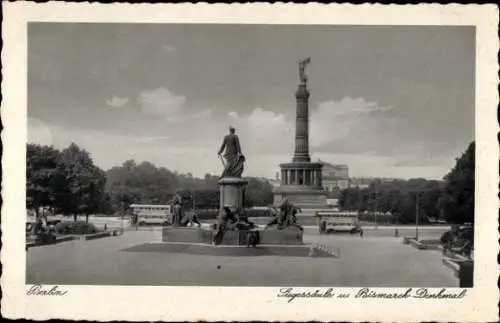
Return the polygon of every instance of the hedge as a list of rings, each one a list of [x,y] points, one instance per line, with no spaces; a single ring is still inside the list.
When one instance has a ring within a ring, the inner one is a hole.
[[[99,232],[98,228],[93,224],[91,223],[87,223],[84,221],[69,221],[67,222],[62,222],[56,225],[55,229],[57,233],[62,234],[90,234]]]

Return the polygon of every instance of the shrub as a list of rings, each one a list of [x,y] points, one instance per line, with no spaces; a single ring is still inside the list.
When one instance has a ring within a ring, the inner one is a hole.
[[[58,224],[57,224],[55,229],[57,233],[62,234],[89,234],[96,233],[99,231],[95,225],[91,223],[87,223],[84,221],[75,221],[71,222],[67,221],[69,222],[62,222]]]

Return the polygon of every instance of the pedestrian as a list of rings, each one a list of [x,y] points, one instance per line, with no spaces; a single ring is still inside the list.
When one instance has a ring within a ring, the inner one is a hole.
[[[322,219],[320,220],[319,229],[319,233],[322,234],[326,232],[326,220]]]

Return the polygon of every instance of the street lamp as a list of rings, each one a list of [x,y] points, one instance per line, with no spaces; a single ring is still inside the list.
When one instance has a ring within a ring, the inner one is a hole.
[[[377,211],[378,213],[378,198],[377,183],[375,183],[375,213],[374,217],[375,223],[375,229],[379,228],[378,227],[378,216]]]
[[[416,217],[415,221],[416,227],[415,225],[416,235],[416,239],[418,242],[419,238],[419,222],[420,218],[419,209],[419,205],[420,191],[417,191],[416,198],[416,213],[415,217]]]
[[[120,232],[122,236],[124,232],[124,222],[123,224],[124,218],[124,209],[123,200],[123,196],[122,194],[121,203],[121,211],[120,228]]]
[[[123,224],[124,218],[124,181],[122,180],[120,184],[121,184],[120,189],[120,234],[123,235],[124,233],[124,222]]]
[[[191,193],[192,195],[192,204],[193,212],[194,212],[196,208],[195,199],[195,191],[193,188]]]

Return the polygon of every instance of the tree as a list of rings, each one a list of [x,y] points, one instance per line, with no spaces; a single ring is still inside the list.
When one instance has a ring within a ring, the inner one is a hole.
[[[167,169],[162,167],[158,168],[150,162],[144,162],[138,165],[132,160],[124,162],[121,167],[114,167],[107,171],[106,175],[107,177],[106,191],[109,196],[114,210],[127,210],[130,204],[136,203],[159,204],[166,204],[176,191],[174,190],[182,188],[178,184],[178,179],[176,175]]]
[[[127,210],[130,204],[134,203],[155,204],[167,204],[178,189],[188,210],[194,205],[198,208],[217,208],[219,203],[219,189],[218,185],[219,177],[208,173],[202,178],[196,178],[190,173],[184,174],[171,171],[163,167],[158,168],[150,162],[144,162],[138,165],[132,160],[124,162],[121,166],[112,168],[106,172],[107,180],[105,189],[114,210]],[[264,205],[272,204],[273,199],[272,187],[268,182],[255,178],[248,178],[249,183],[245,193],[245,206]]]
[[[26,185],[26,205],[28,209],[33,209],[38,218],[40,207],[50,206],[50,207],[54,206],[54,175],[56,171],[59,151],[51,146],[44,146],[32,144],[27,144]]]
[[[102,197],[105,180],[104,172],[94,165],[92,160],[88,152],[79,148],[76,144],[72,143],[68,148],[62,150],[58,156],[54,176],[54,194],[56,197],[56,205],[61,212],[66,215],[73,215],[76,221],[78,214],[84,214],[88,217],[89,213],[98,209],[98,202]]]
[[[88,181],[84,195],[83,202],[84,207],[83,210],[86,216],[86,222],[88,222],[88,215],[94,213],[105,212],[105,205],[107,196],[105,192],[105,188],[106,180],[105,172],[98,167],[94,166],[89,169],[89,175]]]
[[[444,207],[444,214],[445,218],[448,222],[460,224],[467,223],[474,223],[474,204],[475,182],[475,142],[471,142],[464,153],[457,159],[454,167],[444,178],[446,182],[442,203]]]
[[[249,177],[247,178],[248,182],[245,192],[244,206],[247,207],[258,206],[262,206],[269,205],[273,203],[273,192],[271,184],[267,181],[256,178]]]
[[[199,209],[214,209],[218,208],[219,204],[219,192],[217,188],[215,187],[216,188],[209,189],[205,189],[199,190],[195,192],[196,196],[196,207]]]
[[[371,220],[375,219],[370,215],[374,212],[389,212],[393,214],[397,222],[406,223],[414,223],[416,216],[416,205],[417,201],[416,196],[419,195],[419,215],[421,223],[428,222],[428,218],[435,218],[439,217],[440,210],[438,202],[443,193],[443,182],[417,178],[416,179],[384,181],[378,180],[374,180],[368,188],[349,188],[341,191],[339,199],[339,205],[345,210],[364,212],[368,212],[367,219]]]

